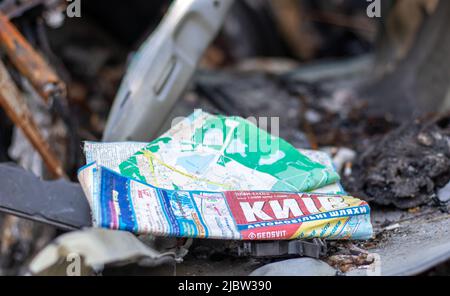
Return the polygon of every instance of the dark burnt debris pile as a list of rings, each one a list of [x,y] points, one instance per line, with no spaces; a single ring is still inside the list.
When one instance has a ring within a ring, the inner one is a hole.
[[[353,164],[352,173],[345,181],[346,188],[351,192],[379,205],[394,205],[402,209],[413,208],[428,203],[436,197],[438,189],[444,187],[450,180],[450,134],[449,115],[435,119],[415,120],[404,124],[400,127],[390,132],[380,140],[373,140],[362,150],[357,159]]]

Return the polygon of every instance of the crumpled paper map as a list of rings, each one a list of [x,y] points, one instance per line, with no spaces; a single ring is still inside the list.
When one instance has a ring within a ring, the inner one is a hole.
[[[119,170],[121,174],[164,189],[173,189],[192,190],[199,189],[213,191],[238,190],[263,190],[305,192],[334,183],[339,180],[338,174],[333,170],[320,163],[313,161],[284,140],[271,135],[245,119],[238,117],[215,116],[198,110],[119,165]]]
[[[323,152],[296,149],[283,140],[270,135],[242,118],[215,116],[200,111],[183,120],[162,136],[149,144],[136,142],[106,143],[86,142],[84,148],[88,164],[79,171],[78,177],[91,207],[94,226],[156,235],[200,238],[265,240],[302,238],[355,239],[366,239],[371,237],[370,209],[366,202],[346,195],[339,183],[339,178],[328,155]]]

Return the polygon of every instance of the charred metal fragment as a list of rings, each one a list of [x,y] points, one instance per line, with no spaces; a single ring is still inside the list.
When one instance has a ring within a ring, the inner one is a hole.
[[[79,229],[83,227],[91,226],[90,208],[79,184],[70,182],[64,180],[48,181],[42,181],[32,174],[12,163],[2,163],[0,166],[0,211],[58,227],[67,230]]]

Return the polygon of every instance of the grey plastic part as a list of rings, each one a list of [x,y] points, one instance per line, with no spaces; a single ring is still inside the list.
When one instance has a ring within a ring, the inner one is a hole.
[[[0,166],[0,211],[29,219],[35,221],[53,225],[59,228],[67,230],[79,229],[83,227],[91,226],[91,218],[89,205],[79,184],[63,180],[49,181],[45,181],[41,180],[31,173],[16,165],[11,163],[2,163]]]
[[[154,268],[159,266],[168,264],[175,268],[176,256],[175,252],[169,252],[161,253],[140,241],[139,239],[129,232],[95,228],[91,228],[80,231],[70,232],[59,237],[35,256],[29,266],[30,274],[41,275],[66,275],[68,258],[75,256],[83,257],[83,264],[88,268],[81,268],[79,275],[89,275],[90,271],[101,271],[106,266],[122,266],[126,264],[135,263],[143,267]]]
[[[337,270],[332,267],[326,263],[322,261],[316,259],[308,258],[299,258],[297,259],[291,259],[265,265],[253,271],[249,276],[333,276],[337,275]]]
[[[157,28],[145,42],[134,56],[120,87],[110,113],[103,137],[103,141],[120,141],[124,140],[149,141],[157,135],[174,104],[184,91],[191,79],[202,55],[219,30],[231,5],[234,0],[176,0],[172,5]]]
[[[296,257],[303,256],[317,258],[326,254],[327,250],[325,243],[319,239],[314,239],[311,241],[302,240],[278,241],[273,241],[245,242],[238,248],[238,256],[248,256],[256,258],[265,257]]]

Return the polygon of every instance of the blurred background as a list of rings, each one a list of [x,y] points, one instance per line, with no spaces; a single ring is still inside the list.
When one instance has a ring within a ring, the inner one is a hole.
[[[197,107],[212,112],[244,116],[280,116],[280,135],[297,147],[316,149],[320,147],[346,147],[359,153],[389,132],[415,118],[443,113],[450,104],[450,54],[450,36],[447,31],[450,26],[450,0],[381,0],[380,17],[368,17],[367,10],[371,2],[357,0],[241,0],[235,2],[219,34],[203,56],[199,69],[188,89],[167,119],[167,128],[172,117],[189,114]],[[59,17],[68,2],[53,0],[2,0],[0,4],[0,11],[8,15],[12,22],[34,48],[43,55],[67,86],[67,103],[72,126],[68,126],[61,113],[50,112],[3,53],[2,58],[12,78],[24,94],[35,121],[62,164],[69,179],[76,180],[76,169],[84,164],[81,146],[81,140],[101,140],[109,111],[132,54],[156,27],[172,2],[167,0],[90,0],[81,1],[81,18]],[[53,228],[0,213],[0,274],[17,274],[34,253],[60,233]],[[48,170],[37,152],[4,111],[0,108],[0,162],[14,161],[39,176],[50,178]],[[349,174],[345,182],[349,188],[361,191]],[[447,171],[441,175],[450,176]]]

